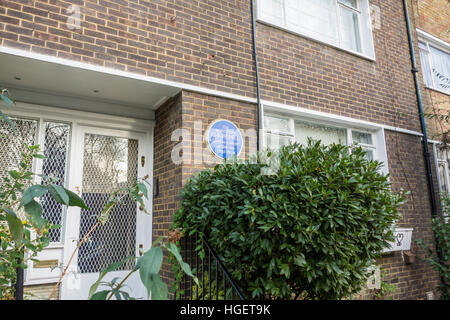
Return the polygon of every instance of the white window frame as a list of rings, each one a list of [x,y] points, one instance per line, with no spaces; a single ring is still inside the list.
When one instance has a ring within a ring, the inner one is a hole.
[[[437,174],[438,189],[439,193],[445,193],[450,194],[450,160],[448,152],[444,152],[439,154],[437,150],[438,146],[436,145],[442,145],[442,143],[433,143],[433,153],[435,164],[436,176]],[[443,182],[440,176],[440,168],[442,165],[444,172],[444,180]],[[444,216],[446,224],[450,222],[450,215],[446,214]],[[444,206],[444,203],[441,199],[441,206]],[[446,146],[450,147],[449,145]]]
[[[431,53],[430,46],[436,49],[444,52],[450,55],[450,45],[444,41],[429,34],[419,29],[416,29],[418,36],[418,41],[423,43],[426,47],[427,57],[427,61],[423,62],[421,59],[421,63],[427,63],[431,71],[432,69],[431,57]],[[434,77],[431,73],[431,78],[432,86],[428,85],[425,81],[424,74],[423,77],[423,82],[426,88],[448,95],[450,95],[450,93],[444,91],[436,86]],[[423,50],[420,47],[419,50]]]
[[[270,112],[265,114],[265,116],[288,120],[290,123],[290,132],[286,132],[274,130],[267,128],[263,128],[264,138],[265,134],[277,135],[281,137],[290,137],[291,143],[295,142],[295,121],[302,121],[302,122],[320,125],[326,126],[332,128],[341,129],[346,131],[347,145],[352,146],[356,144],[364,149],[369,149],[374,151],[374,158],[377,151],[376,144],[376,136],[373,131],[365,129],[358,128],[358,129],[346,126],[340,126],[335,124],[331,124],[326,122],[314,120],[306,120],[299,118]],[[353,132],[358,132],[363,133],[370,134],[372,138],[372,144],[356,143],[353,139]],[[266,147],[266,140],[264,139],[263,146]]]
[[[266,149],[266,133],[274,134],[278,134],[278,132],[269,128],[265,128],[264,120],[265,116],[273,116],[290,120],[290,132],[281,132],[284,136],[289,135],[293,143],[295,137],[295,120],[342,129],[347,130],[347,146],[353,146],[353,137],[352,133],[355,131],[363,133],[368,133],[372,135],[372,145],[357,143],[364,149],[369,149],[373,150],[373,159],[383,163],[381,170],[384,174],[389,173],[388,161],[384,131],[383,127],[367,125],[363,124],[356,119],[339,119],[331,114],[320,114],[320,115],[302,111],[292,107],[279,104],[263,104],[262,109],[262,124],[261,131],[262,135],[261,144],[262,148]]]
[[[336,48],[375,62],[375,52],[372,29],[370,18],[370,12],[368,13],[369,21],[363,21],[362,16],[362,7],[361,1],[365,1],[365,6],[370,9],[369,0],[357,0],[357,8],[348,5],[339,0],[335,0],[336,10],[337,25],[338,41],[338,45],[330,42],[312,37],[297,30],[288,27],[286,21],[286,9],[285,0],[282,0],[282,21],[276,22],[265,19],[262,13],[260,2],[265,0],[257,0],[256,13],[258,21],[289,32],[303,36],[313,40]],[[349,49],[343,46],[341,37],[342,33],[341,26],[342,23],[341,18],[341,11],[343,7],[357,13],[358,21],[359,40],[361,48],[361,52]],[[362,27],[363,23],[369,23],[370,37],[365,36]],[[369,50],[371,52],[364,52],[367,45],[370,45]]]

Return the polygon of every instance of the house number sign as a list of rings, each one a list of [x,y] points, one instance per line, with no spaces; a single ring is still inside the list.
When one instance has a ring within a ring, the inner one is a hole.
[[[391,247],[387,249],[384,250],[384,252],[401,251],[406,251],[410,250],[411,246],[412,228],[399,228],[395,229],[394,233],[395,241],[391,243]]]
[[[242,150],[243,142],[242,136],[240,131],[236,125],[230,121],[226,120],[215,120],[210,126],[207,134],[208,144],[213,154],[222,159],[230,158],[234,156],[238,156]]]

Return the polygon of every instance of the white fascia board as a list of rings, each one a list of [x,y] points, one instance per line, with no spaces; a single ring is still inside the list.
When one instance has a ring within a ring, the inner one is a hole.
[[[258,102],[256,98],[252,98],[244,96],[201,87],[162,79],[133,73],[75,61],[36,53],[2,46],[0,46],[0,53],[10,54],[46,62],[59,64],[92,71],[134,79],[144,81],[175,87],[183,90],[244,102],[255,104]],[[341,123],[363,128],[376,130],[382,128],[389,130],[419,136],[423,135],[419,132],[413,131],[372,122],[355,119],[348,117],[312,110],[300,107],[283,104],[262,99],[261,103],[267,107],[274,107],[278,109],[283,109],[291,113],[295,113],[317,119],[321,118],[324,120],[329,121],[334,119]]]
[[[450,44],[445,41],[438,38],[422,30],[418,29],[416,29],[418,36],[419,40],[422,40],[428,42],[432,45],[450,54]]]

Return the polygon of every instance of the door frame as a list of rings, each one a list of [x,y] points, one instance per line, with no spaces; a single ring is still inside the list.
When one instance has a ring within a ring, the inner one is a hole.
[[[73,170],[76,134],[79,126],[84,126],[135,132],[146,135],[144,146],[146,159],[145,164],[146,169],[149,175],[149,180],[153,185],[154,137],[154,133],[155,121],[133,118],[129,118],[92,112],[73,110],[61,107],[53,107],[37,104],[24,103],[18,101],[12,109],[1,108],[2,112],[9,116],[35,120],[39,120],[39,130],[37,134],[36,143],[43,145],[43,128],[42,123],[45,121],[57,121],[71,124],[71,129],[69,143],[68,162],[66,176],[67,177],[65,187],[69,187],[70,191],[76,191],[70,189]],[[24,285],[50,284],[57,282],[61,271],[51,271],[49,267],[47,272],[34,273],[31,262],[25,272],[25,280]],[[149,191],[149,198],[145,203],[149,214],[146,220],[145,227],[147,231],[143,249],[149,248],[152,242],[153,212],[153,192]],[[46,253],[45,258],[50,254],[50,258],[58,258],[60,262],[69,260],[65,258],[69,250],[64,250],[66,239],[62,239],[62,243],[52,243],[41,253]],[[42,163],[41,159],[36,159],[33,168],[37,174],[41,173]],[[65,227],[68,222],[67,216],[63,217],[64,223],[62,232],[64,238],[65,232]],[[36,177],[35,182],[40,182]]]
[[[77,169],[73,168],[70,173],[69,179],[69,190],[76,190],[80,197],[83,193],[82,187],[83,181],[84,148],[85,134],[91,134],[130,139],[135,139],[139,141],[138,157],[137,158],[138,177],[142,177],[149,173],[147,160],[142,165],[140,160],[142,156],[147,158],[148,150],[148,142],[146,134],[134,131],[105,128],[94,126],[77,125],[77,130],[73,130],[74,148],[71,158],[71,163],[77,164]],[[77,242],[80,238],[79,233],[81,208],[77,207],[69,207],[66,222],[64,226],[65,231],[64,246],[64,256],[62,261],[66,264],[77,246]],[[90,288],[78,288],[83,290],[77,292],[77,284],[81,283],[79,276],[84,277],[83,283],[88,279],[93,283],[98,279],[99,272],[73,275],[71,274],[66,275],[61,284],[60,295],[60,299],[84,299],[84,291]],[[142,245],[144,250],[150,247],[151,243],[148,235],[146,231],[151,229],[152,220],[151,215],[147,215],[139,210],[137,206],[136,211],[136,224],[135,255],[138,256],[139,245]],[[74,255],[69,272],[76,270],[79,250]],[[110,272],[112,273],[107,277],[124,276],[129,271]],[[143,200],[146,208],[150,208],[150,200],[144,198]],[[142,293],[143,286],[139,285],[133,290]],[[133,275],[133,281],[136,281],[136,275]],[[75,284],[74,288],[70,287]]]

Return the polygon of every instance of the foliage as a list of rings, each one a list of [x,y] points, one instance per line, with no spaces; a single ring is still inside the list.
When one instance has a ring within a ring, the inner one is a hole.
[[[381,269],[380,289],[374,289],[373,291],[373,295],[375,299],[383,299],[392,294],[396,292],[396,286],[395,284],[391,284],[383,280],[386,274],[386,270]],[[390,300],[392,300],[393,299],[391,295]]]
[[[50,244],[49,230],[60,227],[57,225],[53,225],[42,217],[43,209],[41,205],[35,198],[39,198],[48,192],[55,201],[64,205],[85,207],[83,201],[75,193],[55,184],[51,178],[41,175],[42,184],[33,184],[34,174],[30,169],[34,158],[44,159],[42,155],[38,153],[39,145],[26,146],[17,170],[10,170],[7,177],[3,177],[0,187],[0,234],[1,244],[0,257],[1,261],[0,270],[0,297],[7,295],[12,296],[13,287],[16,280],[16,268],[26,268],[29,259],[36,261],[37,254]],[[20,219],[20,212],[25,212],[24,220]]]
[[[308,299],[339,299],[357,292],[364,286],[367,276],[367,269],[378,255],[393,239],[392,225],[398,218],[398,209],[404,202],[404,194],[392,194],[388,176],[380,173],[381,163],[367,160],[365,151],[359,147],[349,147],[335,144],[328,146],[309,140],[307,147],[297,144],[282,147],[277,153],[269,151],[260,154],[252,161],[233,161],[215,166],[214,170],[203,171],[192,177],[184,187],[179,211],[175,214],[173,227],[180,227],[192,234],[199,232],[199,242],[204,236],[220,255],[245,296],[255,298],[291,299],[300,295]],[[274,174],[265,174],[271,164],[278,162],[280,166],[274,170]]]
[[[148,193],[147,184],[150,185],[147,179],[150,177],[147,175],[141,179],[138,179],[136,183],[129,187],[124,187],[110,194],[109,200],[98,214],[97,221],[78,243],[72,254],[59,279],[55,285],[49,297],[51,299],[67,272],[76,253],[79,249],[89,238],[93,231],[101,225],[105,225],[108,221],[112,210],[115,206],[122,204],[124,199],[128,196],[133,200],[139,203],[141,211],[147,214],[143,198],[148,198]],[[107,268],[117,266],[114,270],[120,267],[125,261],[121,263],[119,262],[114,263]],[[82,200],[80,199],[84,209],[88,209]]]
[[[192,293],[193,297],[197,300],[233,300],[234,296],[234,289],[231,287],[226,288],[226,292],[224,296],[224,286],[220,283],[222,279],[215,279],[210,281],[208,273],[204,275],[204,278],[199,285],[192,285]]]
[[[43,209],[38,199],[48,193],[58,203],[68,206],[77,206],[84,209],[89,209],[81,198],[74,193],[58,185],[54,179],[40,174],[42,184],[33,184],[35,175],[31,170],[34,158],[41,159],[46,158],[39,153],[39,145],[25,146],[21,161],[17,164],[19,169],[8,171],[9,177],[4,177],[0,187],[0,299],[14,299],[14,285],[16,281],[16,267],[26,268],[28,259],[39,261],[34,257],[50,244],[49,229],[61,227],[49,222],[42,217]],[[162,248],[166,249],[178,261],[180,268],[198,282],[192,273],[189,266],[181,260],[181,256],[175,244],[171,242],[164,243],[160,240],[155,242],[151,249],[138,258],[128,257],[121,261],[112,264],[102,271],[98,280],[91,286],[90,299],[109,299],[114,295],[116,299],[134,299],[123,289],[125,280],[134,272],[139,271],[142,282],[154,299],[167,299],[167,286],[160,280],[159,273],[162,262]],[[88,238],[91,233],[99,226],[107,223],[112,209],[117,205],[121,204],[123,199],[127,196],[139,203],[141,211],[146,212],[143,197],[148,198],[147,176],[137,181],[133,186],[118,190],[110,195],[110,199],[98,215],[96,223],[78,244],[62,274],[50,295],[50,300],[64,277],[76,252]],[[136,266],[119,284],[117,277],[108,283],[101,282],[102,278],[109,272],[116,270],[130,259],[137,259]],[[6,89],[1,88],[0,98],[9,109],[14,103]],[[15,130],[14,124],[4,113],[0,112],[1,120],[7,122]],[[109,286],[109,289],[94,293],[101,284]],[[25,211],[25,219],[21,221],[19,211]]]
[[[415,240],[419,245],[427,251],[427,258],[425,259],[433,268],[439,272],[442,280],[438,288],[441,294],[441,300],[450,300],[450,224],[448,220],[450,215],[450,195],[443,193],[441,196],[443,212],[443,215],[437,217],[432,220],[432,227],[438,247],[441,250],[442,262],[434,252],[430,246],[428,245],[421,239]]]
[[[178,263],[181,269],[188,275],[194,279],[195,283],[199,284],[197,279],[192,272],[189,265],[183,262],[180,252],[174,241],[170,237],[165,242],[163,237],[154,242],[151,248],[139,257],[128,257],[121,261],[110,265],[106,269],[102,270],[98,279],[90,288],[89,297],[90,300],[110,300],[113,296],[118,300],[135,300],[136,298],[131,296],[130,293],[124,290],[126,280],[135,272],[139,272],[140,280],[147,290],[147,298],[151,294],[153,300],[168,300],[168,287],[161,279],[159,275],[163,260],[163,249],[166,249],[169,253]],[[120,282],[118,278],[113,279],[109,282],[103,282],[101,281],[108,273],[116,270],[130,259],[137,259],[135,266]],[[109,289],[96,292],[100,284],[109,288]]]
[[[59,225],[53,225],[42,217],[43,209],[40,203],[34,198],[41,198],[47,191],[56,202],[71,206],[85,207],[83,201],[74,193],[56,184],[54,179],[40,174],[42,184],[34,184],[35,175],[31,170],[34,159],[45,159],[43,155],[39,153],[39,145],[24,146],[16,169],[8,171],[8,176],[2,178],[0,184],[0,299],[13,299],[16,279],[16,269],[20,267],[25,269],[29,260],[36,261],[37,254],[50,244],[49,230],[59,228]],[[9,109],[14,103],[6,89],[1,88],[0,98]],[[0,121],[5,121],[15,130],[14,124],[4,113],[0,112]]]
[[[12,107],[14,104],[14,102],[10,96],[9,91],[5,88],[1,88],[0,86],[0,101],[4,102],[6,106],[8,109]],[[0,121],[4,121],[8,123],[9,123],[12,128],[15,128],[14,124],[4,113],[0,111]]]

